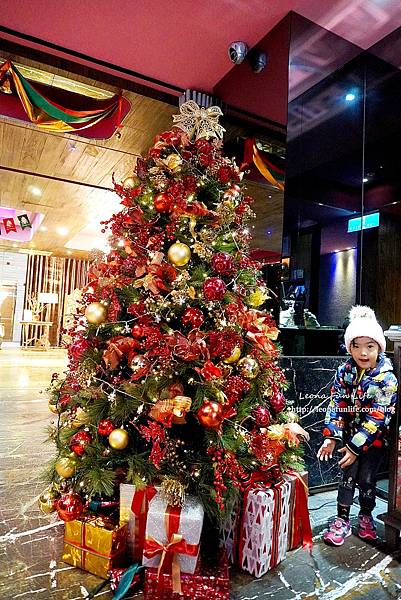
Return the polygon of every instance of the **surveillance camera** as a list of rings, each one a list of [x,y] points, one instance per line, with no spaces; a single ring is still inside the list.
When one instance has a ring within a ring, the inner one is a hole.
[[[231,43],[228,49],[228,53],[231,61],[235,64],[238,65],[242,63],[246,56],[248,51],[248,47],[246,43],[242,41],[236,41]]]
[[[253,71],[256,73],[263,71],[267,64],[268,60],[267,54],[263,51],[258,49],[253,49],[248,56],[249,62]]]

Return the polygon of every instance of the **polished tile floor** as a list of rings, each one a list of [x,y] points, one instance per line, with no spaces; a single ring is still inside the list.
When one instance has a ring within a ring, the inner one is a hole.
[[[46,426],[52,417],[48,412],[46,398],[41,392],[54,371],[63,372],[66,363],[64,351],[34,352],[4,347],[0,352],[0,409],[1,419],[0,450],[0,600],[20,599],[39,600],[49,598],[56,600],[79,600],[85,597],[85,589],[92,589],[100,580],[95,577],[62,563],[59,559],[62,544],[63,526],[55,515],[47,516],[41,514],[37,506],[37,498],[44,487],[38,479],[39,473],[52,453],[52,446],[44,443]],[[258,581],[242,573],[232,573],[232,599],[243,600],[269,599],[282,600],[363,600],[401,599],[401,571],[397,555],[387,555],[382,541],[375,545],[366,544],[352,535],[341,549],[329,548],[322,543],[321,534],[324,523],[335,507],[334,491],[310,497],[310,506],[315,538],[312,556],[301,549],[288,553],[286,560]],[[113,597],[107,590],[97,596],[105,600]],[[384,511],[384,503],[380,501],[377,512]]]

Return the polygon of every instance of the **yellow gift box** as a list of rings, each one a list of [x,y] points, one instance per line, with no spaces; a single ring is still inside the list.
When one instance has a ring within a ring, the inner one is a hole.
[[[127,524],[117,525],[108,518],[96,516],[84,516],[77,520],[65,523],[64,545],[62,559],[66,563],[82,569],[105,579],[108,579],[108,571],[112,568],[124,566],[126,555]]]

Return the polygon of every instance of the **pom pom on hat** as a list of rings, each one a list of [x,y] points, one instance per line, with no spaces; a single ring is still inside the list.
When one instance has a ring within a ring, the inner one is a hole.
[[[347,328],[344,335],[345,343],[348,352],[350,352],[350,347],[353,340],[359,337],[367,337],[372,339],[377,342],[380,348],[380,352],[384,352],[386,348],[386,341],[384,335],[383,330],[377,320],[374,312],[370,307],[357,305],[351,308],[349,315],[350,323]]]

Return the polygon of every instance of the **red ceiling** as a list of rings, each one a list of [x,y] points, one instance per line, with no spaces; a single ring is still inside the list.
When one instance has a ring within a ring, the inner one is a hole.
[[[49,0],[3,0],[0,21],[2,26],[18,31],[87,55],[155,78],[183,89],[192,88],[210,91],[233,66],[227,57],[227,48],[231,41],[239,39],[246,41],[251,48],[261,39],[291,10],[295,11],[362,47],[367,48],[396,28],[401,25],[400,0],[206,0],[199,1],[193,0],[99,0],[95,1],[61,0],[49,2]],[[4,38],[17,39],[4,34]]]

